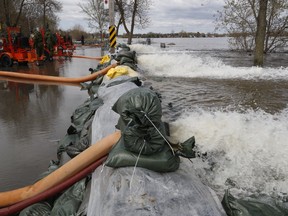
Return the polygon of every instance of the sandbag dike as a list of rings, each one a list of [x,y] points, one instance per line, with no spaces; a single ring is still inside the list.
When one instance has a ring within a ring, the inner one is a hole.
[[[137,61],[135,52],[124,46],[114,57],[119,66],[90,83],[83,83],[83,88],[87,89],[89,98],[75,110],[71,117],[71,126],[67,129],[67,133],[60,142],[57,153],[58,161],[52,161],[47,172],[42,175],[42,178],[58,168],[104,137],[116,131],[121,131],[121,137],[112,149],[104,162],[103,166],[97,168],[94,172],[64,191],[50,198],[34,204],[22,210],[19,215],[130,215],[173,215],[177,214],[186,215],[226,215],[215,193],[209,188],[202,184],[192,171],[191,162],[187,158],[195,158],[195,153],[193,149],[196,140],[193,136],[184,143],[172,144],[169,140],[169,130],[166,123],[162,122],[161,100],[159,94],[143,83],[141,75],[137,73]],[[111,64],[111,59],[101,62],[96,69],[89,69],[92,73]]]
[[[102,76],[90,83],[83,83],[83,88],[87,89],[89,98],[75,110],[71,117],[71,126],[67,129],[67,133],[59,143],[58,154],[58,161],[52,161],[48,170],[42,177],[47,175],[98,141],[117,130],[121,130],[121,138],[111,150],[103,166],[97,168],[94,172],[76,183],[71,187],[47,199],[29,206],[21,211],[19,215],[87,215],[92,216],[113,215],[187,215],[204,216],[231,215],[236,216],[241,215],[245,216],[272,215],[288,215],[284,208],[277,203],[273,205],[249,199],[236,199],[227,191],[221,203],[213,190],[203,184],[194,172],[193,166],[187,158],[192,158],[196,156],[193,150],[196,141],[193,136],[185,142],[177,145],[170,143],[169,130],[166,123],[162,122],[161,101],[159,94],[145,85],[140,74],[137,73],[137,62],[136,53],[124,44],[114,58],[121,65],[108,72],[107,76]],[[111,64],[111,59],[107,58],[106,61],[100,63],[96,69],[89,69],[92,73]]]

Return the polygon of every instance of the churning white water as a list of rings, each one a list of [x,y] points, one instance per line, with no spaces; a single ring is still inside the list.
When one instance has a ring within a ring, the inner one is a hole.
[[[248,192],[254,192],[274,193],[278,192],[287,193],[288,173],[288,151],[287,140],[288,128],[287,124],[288,116],[288,109],[284,109],[281,113],[272,115],[261,111],[256,111],[248,110],[244,113],[216,111],[211,112],[202,110],[186,113],[180,118],[172,124],[172,135],[183,141],[192,134],[196,137],[197,146],[201,152],[207,152],[207,160],[197,160],[197,169],[209,182],[209,183],[222,189],[229,187],[245,190]]]
[[[281,79],[288,80],[288,67],[280,66],[276,68],[244,67],[235,67],[226,65],[218,58],[207,55],[203,56],[200,51],[177,51],[169,50],[165,52],[161,48],[152,47],[150,51],[149,46],[139,45],[132,45],[133,49],[137,50],[139,67],[144,70],[148,75],[169,77],[200,78],[227,79],[259,79],[276,80]],[[149,53],[147,49],[149,49]]]
[[[231,188],[239,194],[263,193],[282,198],[288,195],[288,102],[287,98],[288,78],[288,68],[280,65],[276,67],[249,67],[245,65],[238,67],[225,64],[220,58],[215,57],[215,52],[211,51],[214,56],[196,51],[165,49],[138,44],[131,47],[137,52],[139,66],[147,76],[156,77],[161,80],[167,78],[171,81],[174,77],[179,82],[179,78],[191,79],[191,90],[196,78],[196,80],[208,82],[218,80],[231,80],[244,86],[246,81],[256,80],[260,82],[265,81],[264,89],[272,91],[277,95],[277,100],[284,104],[283,109],[275,111],[258,107],[255,98],[251,98],[252,107],[241,107],[241,109],[226,109],[236,105],[227,103],[226,107],[210,104],[207,108],[190,103],[192,108],[183,110],[182,114],[170,124],[171,136],[182,142],[194,135],[196,139],[197,151],[206,156],[193,159],[193,165],[203,180],[213,187],[220,195],[227,188]],[[187,88],[180,90],[183,86],[179,83],[178,88],[174,88],[178,93],[178,97],[187,102]],[[247,92],[239,90],[242,99],[246,97]],[[263,101],[269,101],[270,95],[262,95]],[[158,90],[166,92],[164,83]],[[200,93],[194,100],[202,100]],[[282,82],[282,86],[277,89],[277,82]],[[215,92],[219,91],[219,98],[222,93],[215,87]],[[205,83],[203,82],[202,90],[205,91]],[[231,98],[236,97],[231,90]],[[219,82],[219,89],[223,86]],[[269,89],[273,83],[273,89]],[[257,93],[261,96],[261,90]]]

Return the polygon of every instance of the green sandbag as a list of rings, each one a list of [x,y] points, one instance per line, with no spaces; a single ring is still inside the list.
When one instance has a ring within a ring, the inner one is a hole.
[[[51,211],[51,207],[49,203],[45,202],[43,203],[36,203],[27,207],[20,212],[19,216],[50,216]]]
[[[120,61],[120,65],[122,65],[126,63],[130,63],[135,64],[134,60],[130,58],[124,57],[122,57]]]
[[[145,113],[153,122],[161,122],[162,112],[161,102],[156,94],[152,90],[145,88],[137,88],[130,90],[120,97],[114,105],[113,104],[112,110],[119,114],[126,125],[132,120],[136,124],[143,126],[151,126],[150,121],[145,117]]]
[[[77,131],[81,131],[85,122],[89,120],[94,114],[97,109],[101,106],[103,105],[103,101],[97,98],[91,101],[90,99],[87,100],[76,109],[71,117],[71,121],[76,129]]]
[[[60,140],[58,149],[57,150],[57,155],[59,160],[61,158],[61,154],[66,151],[67,147],[70,145],[74,143],[78,143],[80,138],[78,134],[69,134],[71,135],[66,134],[63,139]]]
[[[121,65],[127,66],[134,70],[135,71],[139,70],[139,68],[133,63],[125,62],[122,64]]]
[[[126,51],[130,51],[130,47],[128,46],[124,43],[120,43],[116,45],[116,49],[117,49],[121,48],[121,52],[122,50]]]
[[[121,57],[122,59],[123,57],[132,59],[135,63],[137,63],[136,52],[134,51],[130,51],[122,50],[115,56],[115,60],[117,61],[121,61]]]
[[[162,114],[162,110],[161,103],[158,97],[154,92],[149,89],[145,88],[137,88],[131,90],[127,92],[119,98],[112,108],[115,112],[119,114],[120,116],[118,123],[116,127],[121,130],[125,148],[130,151],[136,153],[140,153],[144,155],[149,155],[161,151],[165,145],[165,141],[162,136],[165,136],[165,129],[161,120]]]
[[[162,151],[163,147],[166,143],[162,136],[159,133],[153,126],[149,127],[146,127],[142,128],[137,126],[139,125],[132,125],[134,126],[127,127],[125,130],[122,134],[125,148],[130,151],[136,153],[140,153],[144,155],[149,155]],[[158,127],[163,135],[165,132],[163,127],[158,126],[157,129]]]
[[[196,156],[196,152],[193,150],[195,146],[195,137],[193,136],[191,137],[184,142],[183,143],[179,143],[178,148],[176,151],[176,154],[182,157],[189,158],[195,158]]]
[[[274,200],[269,202],[269,204],[255,198],[250,198],[252,197],[247,198],[237,199],[230,194],[228,190],[226,190],[222,202],[222,204],[228,216],[287,216],[288,214],[288,209],[285,208],[281,206]]]
[[[176,170],[179,168],[180,160],[179,156],[173,154],[171,150],[168,145],[164,145],[163,149],[161,152],[150,155],[149,156],[145,155],[140,155],[138,161],[137,160],[138,154],[125,150],[123,139],[122,137],[118,142],[113,148],[110,152],[106,161],[105,165],[116,168],[122,167],[135,166],[136,162],[137,162],[137,166],[158,172],[171,172]]]
[[[58,216],[69,216],[76,215],[77,211],[83,200],[85,191],[86,189],[86,180],[85,178],[80,181],[76,183],[64,192],[55,202],[53,207],[51,211],[51,215]]]

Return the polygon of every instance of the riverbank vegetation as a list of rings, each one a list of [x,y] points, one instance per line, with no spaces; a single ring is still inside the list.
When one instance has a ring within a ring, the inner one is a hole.
[[[287,32],[288,28],[288,16],[287,12],[288,8],[288,0],[244,0],[240,1],[230,0],[224,0],[225,5],[221,11],[218,11],[217,24],[217,29],[222,29],[229,34],[233,36],[230,41],[231,45],[239,49],[254,52],[254,64],[257,66],[263,66],[263,55],[266,53],[273,52],[281,47],[287,46],[288,42]]]

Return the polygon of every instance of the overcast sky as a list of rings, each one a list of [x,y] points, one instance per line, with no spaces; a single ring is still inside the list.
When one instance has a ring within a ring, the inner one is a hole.
[[[135,33],[146,33],[150,32],[159,33],[167,33],[184,31],[189,32],[202,32],[206,33],[214,31],[214,24],[215,18],[214,16],[217,12],[217,10],[221,10],[224,4],[224,0],[152,0],[153,2],[149,15],[151,20],[150,26],[144,30],[135,29]],[[86,31],[91,32],[91,29],[88,28],[87,20],[85,20],[86,15],[82,13],[78,3],[84,3],[88,0],[60,0],[63,5],[63,10],[58,15],[60,19],[60,28],[64,30],[70,29],[76,24],[82,25]]]

